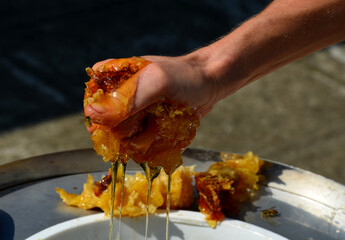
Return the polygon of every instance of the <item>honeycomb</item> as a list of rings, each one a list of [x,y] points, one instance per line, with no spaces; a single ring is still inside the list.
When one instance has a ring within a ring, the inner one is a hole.
[[[100,208],[106,215],[110,215],[111,189],[111,170],[109,174],[103,178],[100,182],[95,182],[91,175],[88,176],[87,181],[84,185],[82,194],[69,193],[59,188],[55,189],[62,199],[66,204],[84,209]],[[125,175],[124,195],[122,205],[122,216],[130,216],[128,217],[142,216],[146,214],[147,192],[148,183],[145,175],[139,172],[134,175]],[[194,172],[194,167],[186,167],[180,166],[172,175],[171,192],[170,205],[171,209],[189,209],[194,201],[192,180]],[[166,208],[167,184],[167,176],[164,171],[161,171],[159,176],[153,181],[150,198],[149,213],[152,214],[159,208]],[[115,201],[114,216],[119,216],[122,181],[122,173],[119,169],[116,182]],[[102,186],[102,180],[104,184]]]
[[[226,217],[233,217],[239,212],[241,205],[252,197],[254,193],[254,191],[259,189],[258,183],[260,179],[259,171],[264,162],[251,152],[247,152],[244,156],[229,154],[222,154],[223,162],[217,162],[211,165],[206,172],[196,173],[195,178],[195,186],[199,194],[197,201],[200,211],[206,215],[206,219],[211,227],[214,227]]]
[[[132,116],[128,115],[133,106],[133,100],[136,92],[138,73],[151,62],[140,58],[134,57],[132,58],[112,60],[96,70],[88,68],[87,72],[91,79],[86,85],[84,100],[84,109],[93,104],[105,106],[111,106],[112,102],[117,102],[116,109],[109,108],[111,112],[111,118],[103,119],[92,118],[92,116],[85,116],[86,124],[89,127],[95,151],[102,156],[105,161],[114,161],[118,159],[123,162],[128,161],[129,157],[138,163],[146,162],[152,167],[160,166],[164,168],[165,172],[169,174],[182,164],[182,152],[191,142],[195,136],[196,130],[200,123],[200,119],[195,110],[183,105],[173,103],[168,100],[155,103],[140,111]]]

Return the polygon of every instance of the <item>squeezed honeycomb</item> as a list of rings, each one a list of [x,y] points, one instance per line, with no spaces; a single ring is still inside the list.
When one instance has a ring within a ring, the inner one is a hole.
[[[195,136],[196,130],[200,123],[200,119],[195,110],[185,106],[167,101],[156,103],[140,111],[133,116],[129,116],[129,112],[133,105],[137,84],[137,79],[139,71],[149,64],[150,62],[140,58],[134,57],[133,58],[112,60],[97,70],[87,69],[87,72],[91,79],[86,85],[84,100],[84,108],[94,103],[106,105],[115,98],[119,105],[116,110],[116,117],[118,121],[95,119],[90,120],[90,116],[85,116],[86,122],[91,131],[91,138],[93,142],[95,151],[102,156],[105,161],[115,161],[116,158],[123,162],[131,158],[138,163],[147,162],[151,167],[162,166],[167,174],[171,173],[182,164],[182,152],[191,142]]]

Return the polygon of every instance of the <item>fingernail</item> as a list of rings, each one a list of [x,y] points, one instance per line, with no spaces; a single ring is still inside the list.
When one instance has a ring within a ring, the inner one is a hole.
[[[98,113],[102,114],[107,112],[108,110],[108,108],[102,104],[98,103],[92,103],[90,106],[92,109]]]

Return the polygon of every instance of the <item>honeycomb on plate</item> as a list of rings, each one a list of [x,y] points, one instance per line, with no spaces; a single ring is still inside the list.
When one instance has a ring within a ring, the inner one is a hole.
[[[194,204],[194,196],[193,175],[195,179],[195,186],[198,196],[196,200],[200,211],[206,215],[206,219],[211,227],[216,227],[218,223],[225,219],[225,217],[235,217],[243,204],[252,197],[259,188],[258,182],[263,177],[259,174],[264,162],[251,152],[242,155],[229,154],[223,153],[221,156],[224,161],[213,163],[206,172],[195,172],[193,167],[180,167],[172,174],[171,197],[171,209],[190,209]],[[109,173],[96,183],[90,174],[84,186],[84,190],[81,194],[67,193],[65,190],[57,188],[56,190],[64,202],[69,205],[85,209],[101,208],[108,216],[110,212],[111,186],[111,170]],[[122,215],[131,217],[145,215],[146,213],[147,191],[148,184],[146,176],[138,171],[135,175],[126,175],[123,203]],[[163,170],[153,182],[150,198],[149,214],[153,214],[157,209],[166,207],[167,185],[167,176]],[[115,208],[114,215],[118,217],[121,193],[122,179],[122,173],[120,169],[117,176],[115,198]]]
[[[254,193],[254,191],[259,189],[258,183],[260,179],[259,172],[264,162],[251,152],[249,152],[244,155],[229,154],[223,153],[221,156],[224,161],[212,164],[206,172],[196,173],[195,176],[195,186],[199,195],[197,201],[200,212],[206,215],[206,219],[211,227],[214,227],[226,217],[234,216],[239,212],[241,205],[249,199]]]
[[[191,142],[195,135],[196,130],[200,123],[200,117],[195,110],[183,105],[171,102],[167,99],[161,101],[153,104],[131,116],[128,115],[132,109],[138,83],[139,72],[152,62],[137,57],[122,59],[116,59],[109,62],[95,70],[88,68],[87,72],[91,79],[86,84],[84,103],[85,122],[89,129],[94,146],[95,151],[102,156],[105,161],[115,161],[116,158],[123,162],[131,158],[138,163],[147,162],[149,166],[154,167],[160,166],[164,168],[165,172],[169,174],[182,164],[182,152]],[[94,113],[101,110],[103,112],[101,117]]]
[[[85,209],[100,208],[106,215],[110,215],[111,191],[111,175],[107,174],[100,182],[95,182],[92,176],[88,175],[87,181],[84,185],[83,192],[80,194],[68,193],[64,190],[59,188],[55,189],[64,202],[69,205]],[[125,183],[122,207],[122,216],[127,216],[132,217],[146,215],[147,192],[148,182],[146,176],[140,172],[138,172],[134,175],[125,175]],[[189,209],[193,203],[194,198],[192,180],[194,172],[194,167],[186,167],[180,166],[172,175],[170,207],[172,209]],[[162,170],[158,176],[153,182],[150,198],[149,213],[152,214],[159,208],[166,208],[167,184],[167,180],[168,176]],[[122,172],[119,170],[116,182],[114,216],[119,216],[122,182]]]

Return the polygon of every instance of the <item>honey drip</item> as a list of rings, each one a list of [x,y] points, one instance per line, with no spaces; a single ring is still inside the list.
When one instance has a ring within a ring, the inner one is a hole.
[[[109,240],[113,240],[113,222],[114,214],[115,196],[116,184],[118,165],[118,159],[117,159],[111,164],[112,172],[112,180],[111,197],[110,215],[110,217]]]
[[[166,240],[170,239],[169,238],[169,221],[170,205],[170,198],[171,182],[172,174],[171,172],[168,176],[168,184],[167,195],[166,212]]]
[[[120,207],[119,218],[119,222],[117,238],[115,239],[120,240],[121,240],[121,231],[122,215],[122,206],[124,193],[125,183],[125,176],[127,163],[125,162],[123,162],[122,165],[122,183],[121,194]]]
[[[148,182],[147,196],[146,215],[145,235],[145,240],[147,240],[148,233],[149,215],[150,198],[151,194],[152,185],[153,181],[159,174],[161,170],[161,167],[151,167],[146,163],[148,162],[142,162],[144,163],[140,163],[140,165],[143,169],[147,180]]]

